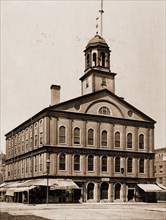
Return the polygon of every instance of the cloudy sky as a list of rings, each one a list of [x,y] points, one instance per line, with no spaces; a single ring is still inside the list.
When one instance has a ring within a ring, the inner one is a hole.
[[[37,0],[25,1],[18,1],[10,0],[1,2],[1,148],[5,153],[5,139],[4,134],[10,131],[15,127],[50,104],[50,86],[53,84],[61,85],[61,102],[81,95],[81,84],[79,79],[84,73],[84,50],[88,41],[96,34],[96,17],[99,16],[100,1],[63,0],[41,1]],[[104,13],[103,36],[112,50],[111,57],[111,70],[117,73],[116,80],[116,94],[125,98],[125,100],[157,121],[155,137],[155,148],[165,147],[165,68],[165,1],[151,1],[143,0],[139,1],[125,0],[120,1],[104,0]]]

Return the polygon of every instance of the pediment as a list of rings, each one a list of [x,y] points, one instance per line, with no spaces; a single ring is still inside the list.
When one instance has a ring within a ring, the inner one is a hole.
[[[103,90],[76,98],[63,103],[61,103],[52,107],[53,109],[58,110],[73,112],[94,115],[100,115],[101,113],[101,108],[105,108],[109,109],[110,113],[108,114],[104,114],[103,116],[116,118],[120,118],[132,120],[147,121],[155,123],[155,121],[133,106],[131,105],[123,99],[117,96],[113,93],[105,89]]]

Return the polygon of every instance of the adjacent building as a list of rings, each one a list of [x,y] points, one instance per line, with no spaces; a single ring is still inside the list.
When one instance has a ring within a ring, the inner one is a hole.
[[[162,200],[166,201],[166,148],[164,147],[165,148],[161,148],[155,149],[155,173],[156,181],[160,187],[162,187],[164,190],[162,192],[158,192],[157,194],[157,198],[158,200]]]
[[[157,178],[156,180],[158,183],[163,185],[166,186],[166,148],[164,147],[165,148],[161,148],[155,149],[155,177]]]
[[[4,182],[5,178],[5,159],[6,155],[1,152],[0,155],[0,184]]]

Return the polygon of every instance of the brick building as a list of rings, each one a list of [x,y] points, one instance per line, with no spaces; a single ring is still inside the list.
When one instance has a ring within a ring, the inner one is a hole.
[[[5,176],[5,161],[6,155],[1,152],[0,155],[0,184],[4,182]]]
[[[81,80],[82,95],[78,97],[65,102],[60,103],[60,86],[54,85],[51,86],[51,106],[42,110],[23,123],[6,134],[6,181],[10,187],[13,182],[20,187],[7,194],[13,196],[20,193],[18,201],[22,201],[23,193],[28,195],[28,201],[30,202],[29,196],[32,191],[37,194],[36,188],[44,187],[43,193],[47,183],[42,181],[48,180],[47,184],[49,187],[49,202],[65,202],[80,201],[84,202],[117,201],[154,201],[156,188],[154,172],[154,127],[155,121],[127,102],[122,97],[118,97],[115,93],[115,79],[116,73],[111,72],[110,67],[110,50],[105,40],[97,34],[88,43],[85,49],[85,70]],[[43,198],[38,202],[43,202],[47,194],[43,194]],[[25,193],[24,187],[29,187]],[[145,186],[152,190],[146,190]]]
[[[158,183],[163,185],[166,186],[166,148],[157,148],[159,149],[155,149],[155,177],[157,178],[156,180]]]

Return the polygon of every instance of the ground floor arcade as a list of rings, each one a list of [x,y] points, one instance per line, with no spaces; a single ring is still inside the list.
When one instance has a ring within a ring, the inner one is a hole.
[[[75,203],[79,202],[81,203],[88,202],[86,203],[97,202],[152,202],[156,202],[156,192],[160,192],[164,190],[161,187],[154,183],[147,183],[141,184],[134,182],[126,182],[121,180],[117,181],[112,181],[108,178],[101,178],[96,180],[89,179],[85,180],[57,179],[41,179],[17,182],[0,187],[0,191],[4,201],[13,202],[32,204],[49,203]]]

